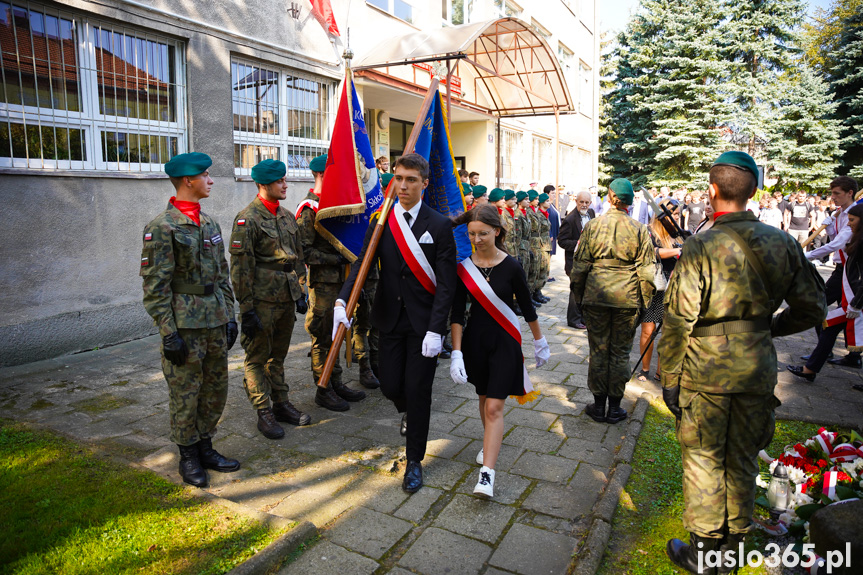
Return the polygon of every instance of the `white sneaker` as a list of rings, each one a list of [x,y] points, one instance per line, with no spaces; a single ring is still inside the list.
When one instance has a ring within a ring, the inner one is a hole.
[[[476,457],[476,463],[482,466],[484,463],[484,457],[483,448],[481,448]]]
[[[474,489],[474,494],[482,495],[489,498],[493,498],[493,491],[495,471],[485,466],[483,466],[480,471],[479,480]]]

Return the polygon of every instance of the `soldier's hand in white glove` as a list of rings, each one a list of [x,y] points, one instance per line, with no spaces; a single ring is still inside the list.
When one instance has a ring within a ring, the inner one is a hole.
[[[534,342],[535,352],[536,367],[541,367],[547,363],[550,357],[550,348],[544,336]]]
[[[846,312],[846,318],[849,319],[855,319],[861,316],[861,310],[853,307],[849,304],[848,308]]]
[[[336,304],[334,308],[332,339],[334,342],[335,340],[339,324],[343,324],[347,330],[351,328],[352,321],[347,318],[345,306]]]
[[[436,357],[442,350],[442,335],[429,331],[426,334],[422,343],[422,355],[426,357]]]
[[[453,350],[451,353],[451,358],[450,373],[451,377],[456,384],[463,385],[468,383],[467,375],[465,370],[465,366],[462,352],[458,350]]]

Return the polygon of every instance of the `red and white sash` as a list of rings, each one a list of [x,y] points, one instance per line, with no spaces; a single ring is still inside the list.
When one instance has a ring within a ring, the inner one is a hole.
[[[318,201],[309,199],[307,198],[302,201],[297,207],[295,215],[295,219],[299,219],[302,211],[306,206],[312,208],[315,213],[317,213],[319,204]]]
[[[467,288],[474,300],[482,306],[517,343],[521,348],[522,342],[522,337],[519,320],[513,310],[498,297],[472,260],[468,257],[459,263],[457,270],[458,275]],[[535,390],[530,380],[522,354],[523,372],[523,394],[514,396],[520,404],[524,404],[535,399],[539,396],[539,392]]]
[[[399,249],[409,267],[424,288],[433,295],[436,293],[436,275],[406,220],[402,217],[397,217],[394,209],[389,212],[388,222]]]
[[[844,250],[839,250],[840,261],[843,265],[841,307],[831,311],[827,315],[824,322],[824,326],[827,327],[846,323],[845,333],[846,343],[846,347],[851,351],[863,351],[863,316],[851,320],[847,319],[846,314],[851,300],[853,299],[854,295],[847,277],[846,261],[847,257]]]

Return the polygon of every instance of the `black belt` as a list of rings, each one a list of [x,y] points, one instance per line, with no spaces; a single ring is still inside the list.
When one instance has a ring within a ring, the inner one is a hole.
[[[718,336],[743,333],[770,331],[771,325],[771,320],[767,318],[759,318],[754,320],[736,320],[717,323],[710,325],[702,326],[696,325],[691,334],[691,337],[697,337]]]
[[[291,263],[284,263],[286,264],[271,262],[256,262],[255,266],[265,269],[287,273],[294,271],[294,265]]]
[[[629,267],[634,265],[634,262],[628,262],[613,258],[606,258],[604,259],[598,259],[593,262],[596,263],[602,263],[606,267]]]
[[[206,296],[214,294],[214,284],[201,285],[195,284],[190,284],[179,282],[171,282],[171,288],[174,294],[180,294],[195,295]]]

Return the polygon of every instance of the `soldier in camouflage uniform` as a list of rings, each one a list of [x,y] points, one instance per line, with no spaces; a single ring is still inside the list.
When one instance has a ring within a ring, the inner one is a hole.
[[[315,399],[317,405],[333,411],[347,411],[350,407],[348,401],[359,401],[366,397],[365,392],[351,389],[342,382],[342,369],[337,358],[327,387],[320,387],[320,379],[332,342],[333,306],[347,274],[349,261],[315,229],[316,211],[326,165],[326,154],[314,158],[309,165],[315,178],[315,187],[300,204],[296,218],[300,231],[300,235],[305,261],[309,268],[310,305],[305,320],[305,327],[312,340],[311,365],[317,389]]]
[[[677,437],[681,446],[685,508],[683,523],[690,535],[691,546],[675,538],[667,543],[667,554],[676,565],[698,574],[698,552],[721,551],[724,563],[733,558],[744,535],[751,529],[758,467],[756,454],[770,443],[774,429],[774,410],[780,403],[773,394],[777,379],[776,352],[771,338],[807,330],[822,321],[826,313],[823,279],[806,259],[800,245],[788,234],[757,221],[755,216],[746,210],[746,202],[756,191],[758,170],[753,158],[742,152],[727,152],[719,157],[710,172],[709,201],[718,214],[712,229],[687,239],[666,292],[664,329],[658,347],[662,362],[663,399],[677,419]],[[730,573],[732,568],[704,569],[700,573]],[[784,300],[789,305],[778,315],[773,315]]]
[[[584,321],[587,326],[590,352],[589,361],[588,386],[594,397],[594,404],[586,406],[585,413],[597,422],[616,423],[625,419],[628,414],[620,405],[630,373],[629,358],[638,321],[640,308],[648,306],[654,293],[655,256],[648,229],[627,215],[627,209],[633,201],[634,193],[629,181],[621,178],[611,182],[609,192],[610,209],[600,217],[590,220],[584,228],[574,257],[570,275],[572,292],[577,302],[582,305]],[[604,408],[608,399],[608,411]]]
[[[292,214],[278,204],[287,196],[286,166],[282,161],[267,159],[252,167],[251,174],[259,192],[254,200],[236,216],[230,241],[231,276],[242,318],[241,344],[246,352],[244,364],[244,387],[258,418],[257,428],[268,439],[278,439],[284,436],[284,430],[277,422],[286,422],[296,425],[308,425],[311,421],[310,416],[297,410],[288,399],[289,387],[284,378],[284,361],[289,349],[296,313],[304,314],[308,308],[303,287],[306,281],[302,247],[298,237],[298,228]]]
[[[504,190],[504,205],[501,211],[501,219],[502,225],[506,232],[504,246],[508,253],[517,259],[521,243],[519,215],[521,215],[516,206],[516,193],[512,190]]]
[[[530,236],[531,228],[530,219],[527,213],[529,209],[529,197],[527,192],[519,190],[516,194],[517,208],[519,212],[519,239],[520,243],[517,257],[525,273],[526,278],[530,278]],[[539,307],[534,301],[535,307]]]
[[[532,300],[535,304],[542,304],[547,303],[549,299],[541,296],[537,293],[540,285],[540,277],[542,262],[542,243],[540,235],[540,216],[537,212],[539,201],[539,194],[536,190],[532,189],[528,191],[529,205],[527,211],[528,220],[530,223],[530,238],[529,242],[530,268],[530,273],[528,277],[528,286],[531,292]]]
[[[537,286],[534,299],[547,302],[549,298],[543,295],[540,291],[545,284],[549,276],[551,253],[551,242],[550,233],[551,225],[548,210],[550,206],[550,199],[548,193],[541,193],[538,198],[538,205],[536,213],[540,226],[539,234],[540,236],[540,267],[537,280]]]
[[[199,200],[208,197],[213,183],[208,170],[213,161],[206,154],[192,153],[175,156],[164,168],[177,192],[165,210],[144,228],[140,273],[143,278],[144,306],[158,327],[162,340],[162,369],[169,388],[170,440],[178,445],[180,454],[179,471],[184,482],[199,487],[207,487],[208,479],[205,468],[229,473],[240,468],[239,461],[226,458],[213,449],[211,440],[226,403],[228,387],[227,351],[234,345],[238,332],[233,306],[234,302],[220,227],[211,217],[201,212]]]

